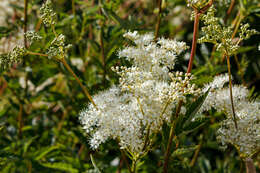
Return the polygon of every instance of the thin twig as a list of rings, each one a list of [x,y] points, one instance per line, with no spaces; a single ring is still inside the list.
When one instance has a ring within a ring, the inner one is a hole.
[[[130,173],[132,173],[132,171],[127,159],[123,150],[121,148],[120,150],[122,157],[122,158],[127,166],[128,169]]]
[[[23,24],[24,35],[27,31],[27,27],[28,17],[28,0],[24,0],[24,26]],[[25,48],[28,48],[27,41],[27,39],[25,35],[24,36],[24,44]]]
[[[227,63],[228,67],[229,83],[230,94],[230,98],[232,110],[234,123],[235,123],[235,127],[236,129],[238,128],[237,124],[235,111],[233,99],[232,89],[232,85],[231,72],[231,68],[229,55],[226,54]]]
[[[199,154],[200,151],[203,143],[203,135],[197,149],[196,150],[190,163],[190,167],[193,167],[195,164],[198,158]]]
[[[232,0],[230,5],[226,14],[226,16],[224,20],[225,24],[227,21],[227,20],[231,13],[233,9],[235,4],[235,0]]]
[[[245,161],[246,169],[246,173],[256,173],[256,168],[255,168],[253,160],[251,158],[247,158]]]
[[[71,1],[72,5],[72,13],[75,17],[75,0],[73,0]]]
[[[97,108],[97,105],[95,103],[93,99],[86,88],[82,83],[78,77],[67,63],[65,59],[63,58],[58,58],[56,57],[55,59],[63,64],[68,71],[72,74],[78,84],[79,84],[83,91],[86,97],[90,100],[93,105]],[[37,55],[41,56],[48,57],[48,56],[49,55],[40,53],[32,52],[28,51],[27,54],[33,55]]]
[[[71,68],[67,63],[65,59],[63,58],[59,59],[58,59],[65,67],[73,76],[82,89],[87,98],[90,100],[93,105],[97,108],[97,106],[91,96],[88,91],[82,83],[81,81]]]
[[[162,0],[158,0],[158,9],[159,9],[157,17],[157,21],[155,31],[155,39],[157,39],[159,35],[159,30],[161,21],[161,17],[162,5]]]
[[[170,131],[169,138],[168,142],[167,147],[164,158],[163,173],[167,173],[168,171],[168,165],[170,153],[171,148],[174,135],[175,126],[175,122],[173,119],[171,126],[172,124]],[[178,117],[178,115],[180,112],[183,102],[182,100],[180,101],[179,101],[177,109],[175,115],[175,117]]]
[[[101,18],[100,23],[100,36],[99,34],[100,40],[101,55],[103,70],[103,84],[105,87],[106,83],[106,74],[107,73],[106,66],[106,58],[104,46],[103,31],[103,26],[104,24]],[[102,15],[103,15],[102,11],[101,2],[99,2],[99,14]]]
[[[22,136],[23,121],[22,117],[23,119],[23,106],[20,102],[19,104],[19,112],[18,116],[19,128],[19,138],[23,137]]]
[[[45,54],[34,52],[27,51],[27,54],[31,55],[35,55],[47,57],[49,56],[46,54]]]
[[[196,53],[197,39],[199,24],[199,15],[200,15],[198,11],[195,11],[195,17],[193,31],[193,32],[192,48],[189,62],[187,73],[190,73],[192,68],[193,60],[194,58]]]

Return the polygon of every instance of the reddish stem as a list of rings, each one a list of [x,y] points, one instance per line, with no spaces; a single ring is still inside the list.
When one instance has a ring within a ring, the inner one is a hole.
[[[255,168],[253,160],[250,158],[249,158],[245,160],[246,169],[246,173],[256,173],[256,168]]]
[[[196,52],[197,43],[197,39],[199,24],[199,17],[200,13],[197,11],[195,11],[195,18],[194,23],[193,36],[192,47],[189,63],[187,73],[190,73],[192,69],[193,60],[195,56]]]

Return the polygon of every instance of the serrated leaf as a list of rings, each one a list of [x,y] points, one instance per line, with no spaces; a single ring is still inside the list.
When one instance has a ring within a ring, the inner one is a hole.
[[[74,168],[73,167],[71,164],[59,162],[54,162],[56,163],[40,163],[41,166],[53,169],[64,171],[72,173],[78,173],[78,170]]]
[[[198,145],[190,147],[180,148],[176,149],[172,154],[172,157],[180,156],[186,154],[187,154],[197,149],[198,147]]]

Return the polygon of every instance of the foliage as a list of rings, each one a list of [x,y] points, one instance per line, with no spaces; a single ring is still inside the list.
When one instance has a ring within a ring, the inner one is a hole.
[[[120,148],[118,139],[112,139],[101,144],[97,150],[92,149],[89,142],[91,135],[86,133],[79,121],[79,113],[93,103],[92,96],[121,83],[122,71],[115,73],[112,67],[124,66],[127,71],[135,64],[136,59],[132,58],[128,61],[121,56],[124,49],[139,46],[131,40],[122,36],[129,31],[137,31],[142,35],[156,31],[156,25],[159,20],[159,32],[160,40],[152,43],[159,48],[168,46],[163,44],[172,39],[186,42],[190,49],[184,52],[177,52],[178,56],[174,68],[169,66],[167,70],[173,74],[177,71],[187,71],[188,63],[192,46],[193,22],[190,18],[194,7],[202,9],[211,1],[188,1],[188,7],[186,2],[181,0],[161,0],[161,10],[155,1],[114,0],[108,1],[103,0],[95,1],[73,0],[67,1],[63,0],[31,1],[24,0],[12,1],[4,0],[0,7],[0,14],[5,19],[0,18],[0,157],[0,172],[108,172],[128,172],[132,170],[139,172],[163,172],[165,160],[165,153],[169,152],[168,172],[203,172],[207,173],[224,172],[244,172],[245,167],[236,148],[229,144],[225,151],[217,140],[216,133],[227,117],[225,113],[214,109],[203,112],[199,111],[209,93],[209,88],[199,96],[188,94],[182,100],[186,110],[180,109],[178,115],[178,105],[169,110],[171,118],[164,122],[157,130],[150,134],[143,133],[149,137],[148,148],[137,158],[124,148]],[[214,2],[215,9],[210,8],[208,13],[200,14],[201,25],[197,36],[202,43],[197,45],[197,50],[193,64],[192,75],[196,77],[190,81],[200,89],[220,74],[228,71],[225,59],[225,53],[230,56],[231,69],[233,83],[242,84],[248,89],[247,102],[259,102],[260,84],[260,55],[259,46],[260,35],[255,31],[259,31],[260,9],[258,0],[242,1],[234,1],[219,0]],[[260,171],[260,158],[259,151],[252,155],[257,171]],[[183,88],[189,88],[193,86],[184,84]],[[129,168],[134,161],[135,168]],[[177,77],[186,78],[180,73]],[[171,148],[167,148],[170,140]],[[24,4],[28,5],[27,11]],[[167,62],[163,61],[160,65]]]

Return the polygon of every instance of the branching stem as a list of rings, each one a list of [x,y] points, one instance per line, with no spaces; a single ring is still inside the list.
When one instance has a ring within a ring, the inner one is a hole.
[[[93,99],[86,88],[82,83],[81,81],[71,68],[67,63],[65,59],[63,58],[58,58],[56,57],[55,59],[63,64],[65,67],[72,75],[75,79],[78,84],[79,84],[85,95],[91,102],[96,108],[97,109],[98,109],[96,104],[95,103]],[[49,57],[47,56],[49,55],[40,53],[32,52],[28,51],[27,54],[34,55],[42,56],[47,57]]]
[[[87,98],[90,100],[93,105],[97,108],[97,106],[91,96],[88,91],[82,83],[81,81],[71,68],[67,63],[65,59],[63,58],[61,59],[59,59],[65,67],[73,76],[82,89]]]

